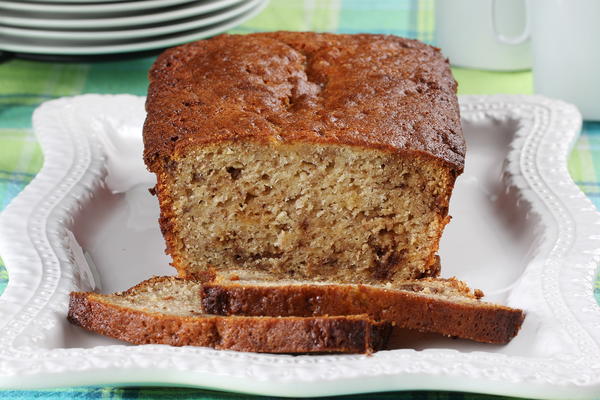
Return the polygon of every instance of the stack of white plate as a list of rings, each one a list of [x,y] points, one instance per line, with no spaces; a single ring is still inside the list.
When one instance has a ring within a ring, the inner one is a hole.
[[[260,12],[268,0],[33,0],[29,1],[13,0],[1,0],[0,5],[0,50],[22,54],[60,56],[85,56],[148,52],[215,35],[233,28]]]

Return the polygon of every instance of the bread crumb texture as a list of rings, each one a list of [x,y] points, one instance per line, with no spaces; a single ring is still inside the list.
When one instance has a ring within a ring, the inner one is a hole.
[[[437,164],[413,158],[409,160],[378,151],[328,145],[286,145],[268,146],[249,143],[232,143],[199,148],[180,158],[167,186],[172,204],[174,238],[171,251],[181,256],[181,264],[192,273],[205,270],[209,266],[218,270],[235,266],[254,270],[271,272],[271,278],[324,279],[357,282],[418,278],[426,274],[433,262],[440,234],[447,220],[448,186],[453,177]]]

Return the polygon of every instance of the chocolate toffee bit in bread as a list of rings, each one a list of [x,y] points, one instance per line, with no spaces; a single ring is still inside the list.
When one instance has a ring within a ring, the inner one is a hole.
[[[353,315],[338,317],[227,317],[204,314],[200,300],[201,287],[198,282],[171,277],[154,277],[124,292],[108,295],[86,292],[73,292],[70,296],[68,319],[73,323],[94,332],[135,344],[167,344],[175,346],[193,345],[241,351],[279,353],[371,353],[385,346],[391,331],[391,324],[374,322],[365,315]]]
[[[151,69],[146,121],[144,127],[145,163],[158,177],[156,189],[161,209],[160,225],[179,275],[202,277],[210,267],[219,272],[234,268],[269,272],[269,279],[293,278],[317,281],[372,283],[436,276],[435,256],[442,231],[449,219],[448,205],[455,179],[463,170],[465,149],[454,82],[447,62],[438,49],[413,40],[383,35],[346,35],[280,32],[245,35],[225,35],[172,48],[161,55]]]

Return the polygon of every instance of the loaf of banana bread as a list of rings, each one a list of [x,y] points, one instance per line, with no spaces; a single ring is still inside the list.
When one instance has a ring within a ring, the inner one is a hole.
[[[160,223],[173,263],[181,276],[202,278],[208,270],[221,271],[240,268],[250,271],[268,272],[269,279],[293,278],[314,281],[376,283],[437,275],[435,257],[442,230],[449,220],[448,206],[455,179],[463,170],[465,151],[455,85],[448,63],[438,49],[413,40],[387,35],[341,35],[321,33],[276,32],[245,35],[225,35],[184,45],[165,51],[151,68],[144,137],[146,166],[158,176],[156,190],[161,210]]]

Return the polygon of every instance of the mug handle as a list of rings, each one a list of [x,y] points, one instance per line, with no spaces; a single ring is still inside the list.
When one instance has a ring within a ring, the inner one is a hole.
[[[497,28],[496,8],[497,4],[497,0],[492,0],[491,9],[492,28],[495,36],[496,40],[502,43],[510,45],[517,45],[522,43],[529,39],[530,35],[530,27],[528,15],[528,8],[525,2],[525,25],[522,32],[519,35],[511,37],[500,33]]]

